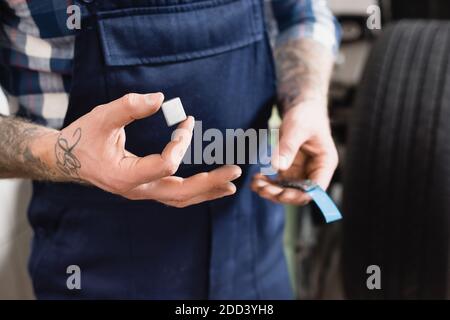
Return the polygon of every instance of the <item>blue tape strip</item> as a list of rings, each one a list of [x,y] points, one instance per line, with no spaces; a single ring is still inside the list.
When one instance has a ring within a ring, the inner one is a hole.
[[[334,222],[334,221],[342,219],[342,216],[339,210],[333,201],[321,187],[317,186],[305,192],[310,196],[320,209],[327,223]]]
[[[278,182],[282,187],[298,189],[308,194],[313,200],[317,205],[321,211],[327,223],[342,219],[342,216],[339,210],[333,201],[323,189],[318,185],[314,182],[310,180],[303,180],[299,181],[280,181]]]

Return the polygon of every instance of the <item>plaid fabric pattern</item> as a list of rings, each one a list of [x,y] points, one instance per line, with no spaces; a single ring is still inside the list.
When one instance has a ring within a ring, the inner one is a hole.
[[[326,0],[267,0],[272,3],[271,7],[273,12],[274,21],[276,21],[278,34],[275,45],[281,45],[286,42],[293,39],[310,38],[322,44],[327,48],[333,51],[334,54],[337,54],[341,37],[341,30],[339,24],[333,15],[329,8]]]
[[[55,128],[60,128],[67,110],[70,87],[75,34],[65,26],[68,17],[67,7],[73,4],[73,0],[0,0],[0,84],[7,97],[11,114],[28,118],[38,123]],[[281,44],[291,39],[308,38],[315,39],[336,52],[339,41],[339,27],[327,6],[326,0],[266,0],[265,4],[269,17],[269,26],[278,30],[278,34],[276,44]]]
[[[67,7],[72,4],[71,1],[61,0],[0,0],[0,83],[7,97],[11,113],[28,118],[38,123],[56,128],[60,127],[66,112],[68,103],[68,93],[70,86],[70,77],[74,46],[74,36],[66,26],[67,12]]]

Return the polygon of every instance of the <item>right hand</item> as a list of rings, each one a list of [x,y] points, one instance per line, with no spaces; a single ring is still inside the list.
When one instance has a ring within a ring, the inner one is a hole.
[[[159,110],[165,97],[160,93],[144,95],[132,93],[110,103],[98,106],[88,113],[60,131],[55,132],[39,139],[36,149],[41,149],[42,159],[70,181],[79,181],[94,185],[106,191],[114,193],[133,200],[155,200],[171,206],[183,207],[222,197],[236,193],[236,187],[231,181],[241,176],[241,169],[234,165],[223,166],[210,172],[203,172],[187,178],[173,176],[177,170],[191,141],[194,125],[194,119],[190,117],[179,125],[175,139],[168,143],[161,154],[155,154],[139,157],[125,150],[126,137],[124,127],[135,120],[150,116]]]

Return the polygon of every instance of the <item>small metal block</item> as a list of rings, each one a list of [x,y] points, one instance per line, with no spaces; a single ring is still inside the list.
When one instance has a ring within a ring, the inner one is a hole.
[[[187,119],[186,113],[185,112],[181,101],[180,98],[175,98],[168,101],[164,102],[162,106],[161,107],[166,121],[168,126],[172,126],[177,124]]]

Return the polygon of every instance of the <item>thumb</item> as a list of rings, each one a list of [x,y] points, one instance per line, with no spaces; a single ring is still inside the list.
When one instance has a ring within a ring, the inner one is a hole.
[[[108,114],[107,119],[107,123],[113,128],[119,128],[127,125],[135,120],[144,118],[152,115],[158,111],[164,99],[164,95],[160,93],[142,94],[130,93],[116,100],[102,106],[102,109]]]
[[[309,139],[309,135],[307,131],[302,129],[303,128],[297,124],[299,122],[288,119],[284,119],[281,125],[279,142],[274,151],[272,155],[272,167],[276,170],[287,170],[292,164],[301,146]]]

